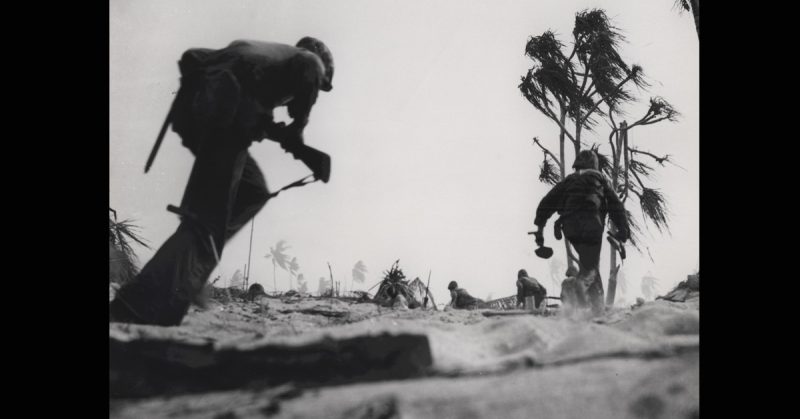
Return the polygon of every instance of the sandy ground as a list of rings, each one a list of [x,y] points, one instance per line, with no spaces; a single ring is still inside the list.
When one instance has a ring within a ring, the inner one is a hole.
[[[411,373],[412,377],[392,377],[399,372],[389,369],[379,381],[355,378],[345,383],[275,383],[144,398],[111,397],[110,416],[115,418],[172,417],[238,418],[251,417],[300,418],[588,418],[699,418],[699,297],[685,303],[651,302],[635,309],[615,309],[599,319],[576,319],[530,315],[486,316],[486,311],[435,311],[387,309],[368,303],[358,303],[329,299],[307,299],[283,300],[267,297],[258,302],[212,302],[206,310],[193,309],[180,327],[155,327],[110,323],[110,341],[126,345],[141,341],[175,342],[201,346],[213,354],[232,351],[239,356],[253,356],[266,347],[308,348],[319,342],[338,342],[353,338],[408,335],[427,337],[430,359],[423,373]],[[408,361],[425,363],[425,356]]]

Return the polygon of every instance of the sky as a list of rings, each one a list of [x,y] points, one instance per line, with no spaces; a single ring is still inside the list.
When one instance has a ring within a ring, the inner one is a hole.
[[[640,281],[647,273],[660,279],[656,290],[663,294],[699,267],[699,45],[691,14],[677,12],[671,0],[626,1],[546,0],[436,0],[340,0],[334,1],[280,0],[110,0],[109,203],[121,219],[134,219],[153,249],[135,247],[142,265],[178,227],[178,218],[165,210],[168,204],[179,205],[194,158],[170,129],[149,174],[143,174],[144,165],[179,84],[177,60],[188,47],[221,48],[239,38],[294,44],[306,34],[323,40],[334,55],[336,70],[332,92],[321,92],[305,132],[306,144],[328,153],[332,159],[331,181],[289,190],[270,200],[254,221],[250,282],[288,290],[290,274],[274,267],[265,256],[280,239],[288,242],[311,291],[316,291],[319,277],[329,278],[328,262],[335,279],[350,289],[352,266],[361,259],[368,266],[367,280],[354,288],[365,290],[375,285],[396,259],[408,278],[428,279],[438,304],[449,302],[447,283],[453,279],[477,298],[513,296],[517,271],[524,268],[546,286],[552,296],[560,291],[549,278],[552,260],[565,260],[564,244],[552,238],[552,218],[546,228],[546,244],[556,251],[550,261],[537,258],[531,230],[537,204],[550,188],[537,180],[543,153],[530,141],[535,135],[546,145],[557,149],[558,128],[524,99],[516,86],[533,63],[523,53],[528,38],[552,30],[569,46],[576,11],[601,7],[628,39],[619,50],[628,63],[641,65],[651,85],[648,91],[634,91],[640,101],[626,108],[629,123],[643,115],[650,96],[663,96],[681,112],[681,120],[632,129],[629,141],[658,155],[669,154],[679,166],[659,167],[652,184],[668,197],[671,232],[660,234],[651,224],[643,239],[650,253],[630,249],[622,268],[628,283],[625,302],[642,295]],[[273,191],[311,172],[274,143],[265,140],[249,148]],[[251,228],[246,227],[227,244],[213,278],[221,274],[223,284],[247,263]],[[600,141],[606,153],[609,128],[601,123],[595,132],[584,132],[584,139]],[[601,268],[604,281],[608,278],[608,245],[604,246]],[[635,203],[628,203],[630,211],[642,215]],[[282,108],[277,119],[289,120]]]

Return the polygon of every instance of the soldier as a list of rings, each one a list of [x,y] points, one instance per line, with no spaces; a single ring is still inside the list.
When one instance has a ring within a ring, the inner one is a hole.
[[[476,309],[482,307],[483,301],[470,295],[465,289],[458,287],[457,281],[452,281],[447,285],[451,295],[451,301],[447,306],[458,309]]]
[[[525,269],[520,269],[518,275],[516,283],[517,289],[517,306],[523,305],[526,297],[534,296],[534,304],[536,308],[540,308],[540,304],[546,299],[547,291],[535,278],[529,277]]]
[[[316,180],[328,181],[331,161],[327,155],[304,145],[303,132],[319,91],[331,91],[334,66],[330,51],[320,40],[305,36],[294,46],[260,41],[235,41],[223,49],[189,49],[180,58],[181,85],[145,171],[149,168],[168,124],[182,138],[182,144],[194,154],[195,160],[180,208],[172,209],[182,217],[177,230],[161,247],[135,278],[122,287],[110,307],[110,320],[167,326],[180,324],[191,303],[196,300],[214,267],[218,264],[226,242],[257,214],[270,198],[278,194],[269,192],[262,173],[248,151],[250,145],[265,138],[275,141],[310,167]],[[273,108],[285,105],[293,122],[287,125],[273,121]],[[299,181],[287,187],[306,184]]]
[[[603,174],[599,170],[598,157],[593,150],[583,150],[578,155],[573,165],[575,171],[560,182],[543,198],[538,206],[534,223],[539,229],[535,232],[537,245],[541,247],[544,242],[543,229],[548,219],[557,211],[560,215],[556,223],[556,230],[563,229],[563,236],[572,244],[579,256],[579,271],[573,283],[565,284],[564,292],[574,291],[575,296],[561,295],[565,301],[574,301],[583,306],[591,306],[595,314],[602,314],[604,307],[604,294],[599,269],[599,261],[606,216],[610,217],[617,230],[615,237],[623,243],[628,240],[630,233],[628,222],[623,204]],[[562,233],[558,231],[557,236]]]

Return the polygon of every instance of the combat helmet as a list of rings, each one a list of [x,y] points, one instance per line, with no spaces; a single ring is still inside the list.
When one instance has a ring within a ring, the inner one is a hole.
[[[308,50],[317,55],[322,61],[325,67],[325,79],[320,89],[326,92],[332,90],[332,80],[334,73],[334,63],[332,55],[329,49],[321,40],[308,36],[301,38],[297,43],[296,47]]]

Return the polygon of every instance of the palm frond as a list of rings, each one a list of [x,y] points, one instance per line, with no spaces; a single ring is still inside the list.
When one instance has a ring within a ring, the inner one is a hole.
[[[132,242],[137,243],[146,248],[150,248],[145,239],[138,234],[139,227],[135,225],[133,220],[128,219],[120,222],[116,221],[116,211],[109,209],[114,216],[114,220],[109,216],[109,236],[110,258],[110,268],[109,277],[112,282],[124,283],[133,278],[138,273],[138,269],[136,265],[138,258],[132,246]]]
[[[678,9],[682,12],[684,11],[688,12],[692,11],[691,10],[690,4],[688,0],[675,0],[673,6],[673,8]]]
[[[297,260],[297,257],[293,257],[291,261],[288,263],[288,267],[289,271],[291,274],[295,274],[300,268],[299,264]]]
[[[681,115],[671,104],[661,97],[654,97],[650,99],[650,106],[648,112],[653,114],[655,118],[666,118],[667,120],[675,122]]]
[[[669,230],[668,221],[668,212],[667,203],[663,193],[655,189],[643,187],[641,193],[638,195],[641,209],[645,219],[651,221],[659,231]]]
[[[604,154],[599,151],[599,144],[593,144],[590,149],[597,155],[598,159],[598,167],[601,172],[605,174],[610,178],[614,176],[613,169],[613,165],[611,160],[608,156]]]
[[[285,240],[279,240],[276,244],[274,248],[270,247],[270,253],[264,257],[268,258],[272,258],[274,264],[275,264],[284,270],[288,270],[289,259],[289,255],[284,252],[291,247],[287,245]]]
[[[558,183],[561,179],[559,169],[548,157],[545,153],[544,158],[540,168],[539,180],[545,184],[554,185]]]
[[[645,177],[649,177],[654,168],[638,160],[634,159],[629,159],[629,169]]]
[[[634,100],[633,96],[624,86],[623,82],[628,80],[638,87],[644,87],[646,83],[641,66],[635,65],[629,66],[619,54],[618,49],[625,38],[618,28],[611,24],[610,20],[602,9],[594,9],[577,12],[573,34],[578,58],[592,77],[595,92],[613,109],[619,108],[620,104]],[[580,106],[591,110],[595,105],[595,100],[588,98]],[[587,127],[591,129],[595,122],[593,119]],[[604,112],[598,108],[598,115],[602,116]]]

